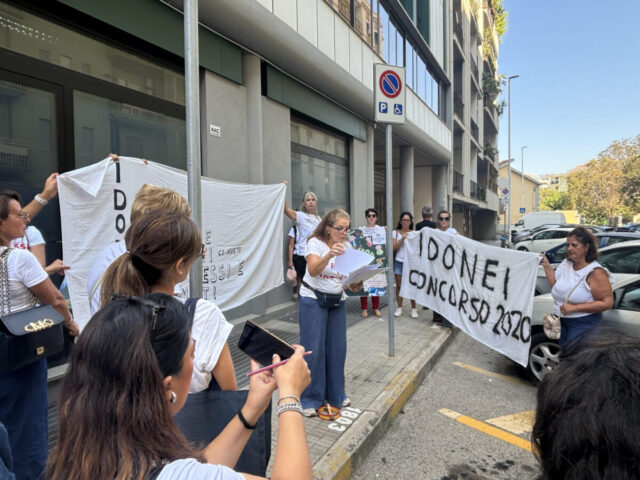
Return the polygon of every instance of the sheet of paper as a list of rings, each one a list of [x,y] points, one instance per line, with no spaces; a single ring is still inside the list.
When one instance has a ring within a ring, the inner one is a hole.
[[[333,269],[337,272],[348,275],[355,270],[363,266],[368,265],[374,260],[373,256],[365,252],[351,248],[345,248],[345,253],[336,257]]]
[[[383,273],[387,270],[387,267],[379,268],[375,265],[366,265],[352,272],[342,283],[343,286],[347,286],[353,283],[363,282],[374,276],[378,274]]]

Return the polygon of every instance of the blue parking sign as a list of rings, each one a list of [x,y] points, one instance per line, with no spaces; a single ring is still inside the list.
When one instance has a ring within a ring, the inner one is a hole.
[[[387,113],[388,108],[388,104],[385,102],[379,102],[379,112],[382,113]]]

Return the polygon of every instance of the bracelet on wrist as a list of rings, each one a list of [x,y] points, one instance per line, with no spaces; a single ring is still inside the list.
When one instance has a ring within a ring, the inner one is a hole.
[[[242,413],[242,408],[240,408],[237,413],[237,415],[240,420],[246,429],[252,430],[256,429],[257,425],[257,423],[254,425],[249,424],[249,422],[247,421]]]
[[[276,410],[278,418],[283,412],[290,411],[295,411],[301,414],[302,416],[302,406],[300,402],[285,402],[287,403],[280,404],[277,406],[277,410]]]
[[[38,194],[36,194],[33,199],[41,205],[44,206],[48,204],[48,200],[47,200]]]
[[[300,398],[293,395],[284,395],[279,397],[278,402],[279,403],[283,400],[288,399],[292,399],[296,401],[294,402],[300,403],[302,403],[301,402]]]

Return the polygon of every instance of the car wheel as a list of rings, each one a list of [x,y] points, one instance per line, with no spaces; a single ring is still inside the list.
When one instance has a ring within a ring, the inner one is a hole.
[[[518,248],[518,251],[523,251],[528,252],[528,249],[526,247],[522,247],[522,246]]]
[[[559,358],[560,348],[557,342],[549,339],[542,331],[533,335],[531,339],[531,343],[529,355],[529,362],[527,370],[530,375],[539,381],[554,368],[559,364]]]

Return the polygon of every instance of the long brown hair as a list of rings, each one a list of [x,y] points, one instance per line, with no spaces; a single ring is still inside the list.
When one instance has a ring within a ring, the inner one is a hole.
[[[153,211],[147,213],[132,224],[125,235],[127,252],[112,263],[106,271],[101,289],[101,304],[106,305],[112,293],[136,296],[149,292],[154,285],[158,284],[170,268],[180,260],[191,261],[200,254],[201,240],[196,224],[185,216],[175,212]]]
[[[341,209],[334,209],[326,214],[318,225],[314,231],[307,239],[317,238],[325,242],[329,237],[329,233],[328,228],[333,226],[339,219],[345,219],[350,222],[350,215],[345,210]]]
[[[120,480],[140,480],[147,477],[151,468],[163,461],[172,461],[183,458],[195,458],[203,462],[201,453],[193,450],[173,421],[162,382],[166,376],[177,374],[183,367],[183,358],[190,341],[190,328],[186,307],[166,294],[154,293],[141,299],[129,297],[112,301],[96,313],[83,331],[71,353],[69,368],[62,387],[59,404],[59,441],[49,459],[45,475],[50,480],[68,479],[81,480],[113,479]],[[161,306],[152,321],[153,310],[147,301]]]

